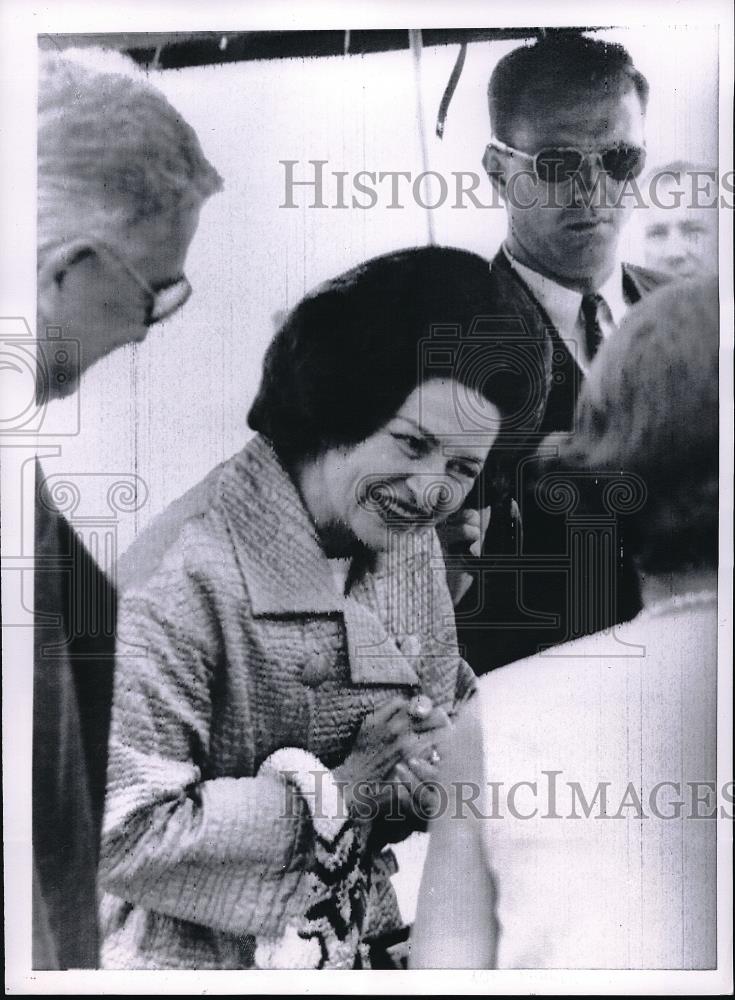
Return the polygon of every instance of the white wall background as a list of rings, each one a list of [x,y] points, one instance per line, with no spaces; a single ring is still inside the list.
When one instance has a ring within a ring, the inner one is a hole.
[[[405,195],[402,209],[388,209],[388,182],[383,183],[380,205],[368,210],[306,207],[312,199],[305,188],[295,196],[302,208],[284,209],[284,170],[278,160],[300,160],[304,173],[309,159],[329,160],[326,171],[410,171],[414,177],[421,172],[414,65],[409,51],[373,55],[245,63],[150,73],[152,79],[198,131],[205,152],[226,180],[226,191],[205,205],[186,269],[196,292],[182,313],[152,330],[144,345],[127,348],[102,362],[85,377],[78,399],[53,404],[54,415],[64,422],[69,407],[81,407],[80,434],[63,441],[61,456],[44,461],[47,473],[137,473],[149,486],[146,506],[120,523],[119,539],[121,551],[149,520],[220,461],[239,449],[250,435],[245,417],[259,383],[261,358],[274,330],[274,315],[292,306],[316,283],[374,254],[427,241],[427,214]],[[717,37],[712,28],[654,26],[649,29],[615,30],[600,35],[624,43],[651,84],[648,132],[649,165],[680,157],[717,164]],[[459,46],[423,50],[421,78],[430,168],[449,177],[453,171],[482,171],[480,160],[489,135],[485,95],[487,80],[495,62],[518,42],[482,42],[469,47],[465,68],[451,105],[443,142],[433,135],[437,108]],[[434,215],[436,240],[492,256],[504,236],[505,222],[503,207],[456,209],[452,196]],[[635,218],[625,236],[625,257],[641,260]],[[479,190],[482,201],[491,202],[486,179]],[[329,205],[337,195],[332,183],[325,199]]]

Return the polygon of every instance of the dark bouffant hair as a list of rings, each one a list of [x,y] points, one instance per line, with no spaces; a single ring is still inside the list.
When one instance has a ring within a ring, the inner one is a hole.
[[[604,343],[584,383],[578,406],[577,430],[561,453],[561,466],[573,470],[633,473],[644,482],[646,496],[642,508],[633,514],[625,530],[642,571],[655,574],[716,567],[718,558],[718,454],[719,383],[718,375],[719,317],[717,279],[680,282],[656,290],[629,311],[618,333]]]
[[[491,76],[488,87],[488,100],[491,123],[496,138],[512,144],[513,124],[520,116],[537,116],[544,107],[564,94],[623,92],[634,87],[645,110],[647,105],[649,89],[647,80],[634,66],[627,50],[621,45],[588,37],[575,31],[552,31],[532,44],[515,49],[499,61]]]
[[[505,332],[509,324],[495,313],[487,261],[477,255],[454,248],[426,247],[403,250],[374,258],[321,285],[305,297],[284,321],[266,353],[261,386],[248,418],[250,427],[267,437],[285,462],[319,455],[331,447],[358,444],[387,423],[419,384],[434,378],[452,379],[477,391],[497,407],[503,419],[500,428],[483,427],[519,437],[537,427],[544,410],[548,375],[546,345],[530,342],[517,344]],[[483,432],[482,418],[468,412],[468,432]]]

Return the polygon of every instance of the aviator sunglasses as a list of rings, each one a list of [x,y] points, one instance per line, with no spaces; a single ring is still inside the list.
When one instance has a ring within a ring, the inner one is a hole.
[[[639,176],[645,166],[646,154],[645,148],[631,144],[619,144],[586,152],[570,147],[544,147],[533,155],[510,146],[494,138],[487,146],[485,158],[491,148],[508,155],[518,157],[530,163],[535,173],[540,180],[548,184],[566,183],[579,173],[586,160],[596,159],[605,173],[618,183]]]

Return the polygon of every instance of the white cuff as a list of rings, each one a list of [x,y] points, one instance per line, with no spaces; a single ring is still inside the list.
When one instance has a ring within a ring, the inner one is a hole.
[[[314,865],[306,874],[308,887],[304,913],[285,929],[279,937],[256,939],[255,966],[261,969],[353,968],[359,950],[367,899],[368,881],[360,865],[360,847],[349,819],[342,792],[330,772],[314,755],[296,748],[282,748],[270,755],[263,763],[259,772],[268,771],[279,774],[296,787],[309,808],[316,836]]]
[[[315,755],[298,748],[287,747],[275,751],[262,763],[260,771],[271,771],[279,774],[295,785],[308,807],[315,831],[322,839],[333,841],[339,834],[349,819],[343,791],[336,783],[329,769],[325,767]]]

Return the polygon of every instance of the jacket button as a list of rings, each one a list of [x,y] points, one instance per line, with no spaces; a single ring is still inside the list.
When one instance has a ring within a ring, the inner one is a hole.
[[[419,655],[421,647],[420,641],[418,636],[414,634],[411,634],[397,640],[398,647],[403,654],[408,657],[416,657]]]
[[[304,661],[301,678],[303,683],[310,687],[317,687],[326,680],[330,673],[331,669],[331,662],[328,656],[320,653],[315,653],[308,659]]]

